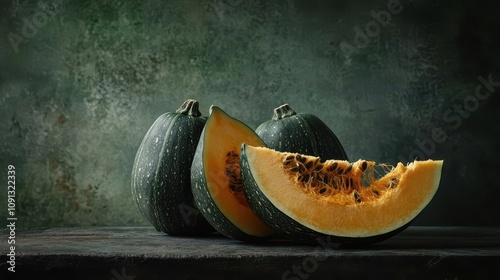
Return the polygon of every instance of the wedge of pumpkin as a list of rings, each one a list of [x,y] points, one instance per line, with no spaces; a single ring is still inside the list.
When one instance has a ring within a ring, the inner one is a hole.
[[[249,145],[242,145],[241,158],[241,169],[245,195],[250,206],[265,223],[278,233],[290,239],[312,243],[325,238],[332,242],[346,243],[353,242],[377,242],[396,234],[407,226],[424,208],[431,200],[438,188],[443,161],[417,161],[404,165],[400,162],[394,167],[369,161],[361,160],[354,162],[339,160],[322,161],[317,157],[277,151],[264,147],[256,147]]]
[[[192,191],[196,205],[208,222],[220,233],[228,237],[244,241],[258,240],[271,235],[273,231],[257,217],[249,206],[243,193],[243,187],[240,172],[240,162],[239,155],[242,143],[246,143],[256,146],[265,146],[265,144],[253,130],[239,120],[231,117],[218,107],[212,106],[205,126],[200,137],[191,168],[191,179]]]

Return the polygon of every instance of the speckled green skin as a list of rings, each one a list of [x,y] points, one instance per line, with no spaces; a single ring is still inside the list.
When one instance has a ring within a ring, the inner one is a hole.
[[[286,104],[275,109],[275,116],[270,120],[263,123],[256,129],[256,133],[262,138],[268,147],[283,152],[290,152],[316,156],[325,159],[349,160],[338,138],[327,125],[316,116],[312,114],[297,114],[291,109]],[[277,113],[276,111],[284,106],[286,111]]]
[[[199,111],[194,113],[187,111],[191,108],[182,111],[182,107],[176,112],[168,112],[157,118],[144,137],[136,155],[133,166],[131,179],[133,199],[142,214],[157,230],[173,235],[204,235],[214,231],[195,207],[191,190],[190,167],[200,135],[206,121],[206,117],[199,116]],[[196,103],[195,111],[199,110]]]
[[[245,150],[246,145],[243,143],[240,158],[240,168],[244,186],[244,193],[250,206],[261,220],[265,223],[277,233],[285,238],[309,244],[340,243],[351,243],[356,244],[380,242],[404,230],[410,223],[393,231],[380,235],[362,238],[354,237],[343,237],[323,234],[306,227],[294,220],[274,206],[264,195],[255,181],[251,172]]]
[[[207,132],[205,127],[204,128],[196,150],[191,169],[192,192],[194,197],[197,208],[200,209],[201,213],[210,224],[220,233],[231,238],[244,241],[258,241],[263,239],[263,238],[252,236],[242,231],[229,220],[219,209],[214,200],[214,196],[218,195],[209,193],[203,161],[203,156],[205,149],[204,145]],[[210,111],[212,113],[214,109],[226,114],[221,110],[213,105]],[[242,127],[247,128],[250,133],[255,133],[243,123],[241,123]],[[219,175],[221,176],[225,176],[224,171]],[[207,122],[210,122],[210,116]]]

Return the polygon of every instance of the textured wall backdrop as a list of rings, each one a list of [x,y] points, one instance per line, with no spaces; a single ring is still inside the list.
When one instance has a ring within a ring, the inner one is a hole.
[[[0,156],[1,184],[6,185],[7,164],[16,166],[18,224],[23,227],[109,225],[146,225],[132,201],[130,191],[130,173],[135,153],[145,132],[160,114],[174,110],[187,98],[199,99],[202,113],[207,116],[209,106],[215,104],[253,128],[271,117],[273,108],[287,102],[298,112],[314,113],[327,123],[338,136],[351,159],[362,158],[392,163],[420,158],[445,159],[440,191],[414,224],[421,225],[498,225],[500,188],[495,179],[500,166],[496,158],[499,154],[498,94],[500,90],[499,7],[492,1],[441,1],[437,4],[430,0],[332,1],[199,0],[153,1],[89,1],[67,0],[7,1],[0,6]],[[0,217],[6,217],[6,190],[0,191]]]

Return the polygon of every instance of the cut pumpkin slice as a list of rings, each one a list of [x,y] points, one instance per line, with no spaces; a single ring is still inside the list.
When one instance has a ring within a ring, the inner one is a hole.
[[[218,107],[212,106],[210,110],[210,114],[200,138],[191,167],[191,181],[193,194],[196,205],[206,219],[219,233],[232,238],[242,240],[256,240],[270,235],[274,232],[257,217],[249,206],[243,193],[243,187],[241,177],[239,156],[242,144],[246,143],[257,146],[265,146],[265,144],[254,131],[243,123],[231,117]]]
[[[443,161],[416,161],[405,165],[398,163],[395,167],[364,160],[353,162],[338,160],[321,161],[318,157],[276,151],[268,148],[242,145],[241,166],[245,194],[249,204],[261,219],[272,228],[286,237],[300,241],[315,242],[317,238],[327,237],[334,242],[376,242],[389,237],[403,229],[418,215],[431,200],[438,188]]]

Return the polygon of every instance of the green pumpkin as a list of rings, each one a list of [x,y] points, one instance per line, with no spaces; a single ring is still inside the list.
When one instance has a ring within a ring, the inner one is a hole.
[[[190,169],[197,145],[202,131],[206,122],[206,117],[200,116],[198,100],[187,99],[176,112],[168,112],[159,116],[149,129],[143,139],[138,150],[133,164],[131,180],[133,198],[142,215],[159,231],[172,235],[204,235],[214,231],[195,206],[191,190]]]
[[[270,148],[283,152],[290,152],[316,156],[325,159],[349,160],[338,138],[326,124],[316,116],[312,114],[298,113],[291,109],[287,103],[274,109],[274,115],[272,119],[261,124],[256,130],[256,132],[266,144]]]

